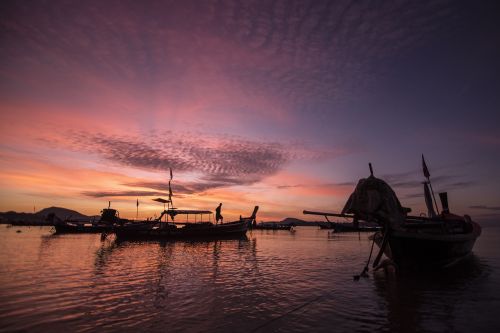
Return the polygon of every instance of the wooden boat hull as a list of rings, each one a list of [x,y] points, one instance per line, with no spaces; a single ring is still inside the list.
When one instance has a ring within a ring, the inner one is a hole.
[[[394,261],[399,268],[411,268],[415,269],[436,268],[441,268],[453,265],[463,258],[470,254],[477,238],[481,232],[481,227],[476,223],[472,222],[472,230],[467,233],[445,234],[420,232],[403,230],[399,231],[392,231],[389,238],[389,243],[384,252],[390,259]],[[380,248],[382,240],[382,235],[379,231],[375,237],[375,241]]]
[[[156,223],[149,226],[145,225],[138,226],[130,225],[118,226],[114,229],[117,239],[191,239],[216,239],[237,238],[245,236],[248,228],[248,220],[241,221],[233,222],[215,225],[211,223],[197,223],[187,224],[183,227],[178,227],[174,225],[163,223]]]
[[[95,221],[83,220],[74,220],[68,219],[63,221],[58,218],[52,212],[47,218],[53,225],[57,234],[70,233],[101,233],[105,232],[107,233],[112,232],[115,224],[118,223],[125,223],[130,220],[124,219],[120,219],[117,209],[106,208],[101,211],[101,215],[100,219]]]

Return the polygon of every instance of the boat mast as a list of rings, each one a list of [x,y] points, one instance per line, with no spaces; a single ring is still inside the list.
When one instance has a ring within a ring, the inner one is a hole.
[[[173,178],[173,175],[171,167],[170,169],[169,167],[170,171],[170,179],[168,184],[169,188],[169,199],[171,207],[173,208],[172,195],[171,182]]]
[[[437,203],[432,186],[430,179],[430,173],[427,167],[424,157],[423,153],[422,155],[422,164],[424,176],[427,178],[427,183],[429,184],[433,200],[435,205],[436,211],[438,215],[440,214]]]

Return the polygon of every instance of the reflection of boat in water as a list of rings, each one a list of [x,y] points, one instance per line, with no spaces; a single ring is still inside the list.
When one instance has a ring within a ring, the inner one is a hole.
[[[52,220],[56,233],[94,233],[111,232],[115,224],[119,223],[123,223],[130,220],[125,220],[120,218],[117,210],[109,208],[101,210],[101,215],[98,221],[89,221],[73,220],[69,219],[65,220],[59,220],[53,213],[47,218]]]
[[[387,183],[380,179],[374,177],[372,170],[370,177],[360,180],[345,206],[341,214],[320,213],[324,215],[352,218],[354,222],[363,221],[375,222],[383,229],[374,235],[374,242],[381,248],[373,264],[375,267],[379,262],[383,253],[395,262],[398,267],[415,268],[443,267],[453,264],[468,255],[471,251],[477,238],[481,233],[481,227],[467,215],[462,217],[449,212],[447,194],[440,193],[441,202],[443,208],[440,214],[434,212],[434,202],[431,196],[429,173],[424,161],[424,173],[428,181],[423,183],[428,213],[428,217],[414,216],[407,215],[412,209],[402,207],[395,193]],[[312,212],[304,211],[306,215]]]
[[[237,221],[226,223],[213,223],[210,221],[212,212],[200,210],[180,210],[172,208],[163,211],[159,218],[153,221],[135,222],[129,222],[116,226],[114,229],[117,239],[178,239],[205,238],[214,239],[243,237],[246,233],[250,224],[254,221],[259,206],[255,206],[253,213],[250,217],[241,218]],[[183,216],[185,220],[179,221],[176,217]],[[203,220],[203,215],[208,216],[208,221]],[[189,220],[189,216],[194,217],[194,221]],[[167,219],[162,221],[163,216]]]
[[[376,294],[382,299],[387,312],[383,317],[387,318],[378,331],[397,332],[424,332],[433,331],[438,327],[446,327],[454,331],[461,331],[466,332],[471,331],[470,327],[464,326],[464,322],[481,312],[475,299],[483,299],[484,291],[477,286],[491,274],[491,268],[473,253],[458,264],[436,274],[432,271],[401,271],[397,277],[378,272],[374,272],[372,280]],[[476,320],[471,320],[472,326],[478,329]],[[483,323],[483,326],[488,326],[488,323]],[[492,305],[485,305],[486,309]]]

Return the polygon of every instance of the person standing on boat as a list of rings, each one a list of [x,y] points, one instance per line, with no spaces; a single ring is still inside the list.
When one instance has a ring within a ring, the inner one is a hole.
[[[221,214],[221,209],[222,203],[220,203],[216,209],[216,223],[220,222],[218,221],[220,220],[222,224],[223,222],[223,216]]]

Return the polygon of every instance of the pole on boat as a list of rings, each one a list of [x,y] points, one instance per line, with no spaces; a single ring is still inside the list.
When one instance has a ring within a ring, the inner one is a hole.
[[[170,172],[170,178],[168,186],[169,186],[169,199],[171,207],[173,207],[172,195],[171,182],[173,178],[173,175],[172,170],[173,169],[169,168]]]
[[[370,174],[373,178],[373,170],[372,165],[370,162],[369,165]]]
[[[440,201],[441,199],[442,209],[443,213],[449,213],[449,208],[447,192],[441,192],[443,193],[439,193]]]
[[[339,217],[350,218],[354,218],[354,215],[350,214],[343,214],[331,213],[319,212],[313,211],[303,210],[303,214],[306,215],[318,215],[327,217],[328,216]]]
[[[136,220],[138,220],[138,212],[139,202],[137,197],[136,206]]]
[[[427,178],[427,181],[429,185],[433,199],[436,209],[437,214],[440,214],[437,203],[432,186],[430,179],[430,173],[426,164],[423,153],[422,156],[422,164],[424,176]]]

